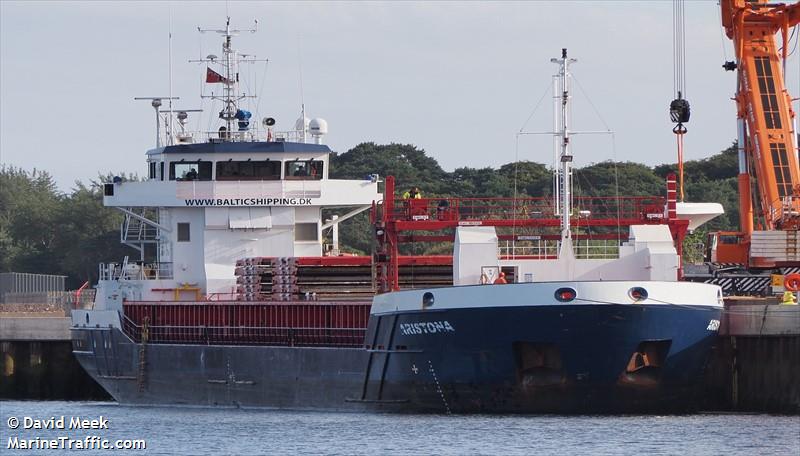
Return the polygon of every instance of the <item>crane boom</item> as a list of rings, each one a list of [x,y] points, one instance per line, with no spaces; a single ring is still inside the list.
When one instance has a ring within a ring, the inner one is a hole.
[[[735,65],[725,67],[738,69],[738,84],[736,100],[740,122],[740,147],[744,148],[744,157],[740,154],[740,205],[741,229],[747,236],[753,231],[751,199],[749,189],[749,179],[744,179],[741,174],[755,174],[760,205],[758,215],[759,224],[765,230],[797,229],[800,224],[800,171],[793,120],[795,116],[784,79],[783,64],[787,53],[788,29],[800,23],[800,2],[791,5],[768,3],[764,0],[721,0],[722,22],[728,37],[733,40],[737,61]],[[783,46],[779,49],[773,37],[780,31],[782,35]],[[747,171],[751,162],[754,168],[752,173]],[[742,135],[742,127],[746,128],[746,133]]]
[[[723,64],[726,70],[737,70],[737,89],[735,98],[737,109],[739,159],[739,202],[740,232],[719,232],[709,234],[709,261],[713,263],[730,263],[743,265],[752,270],[763,270],[800,266],[800,159],[798,155],[795,117],[785,80],[784,70],[788,51],[789,29],[800,23],[800,4],[770,3],[766,0],[720,0],[722,24],[728,37],[733,41],[736,61]],[[777,46],[775,37],[780,31],[782,46]],[[751,178],[755,178],[755,185],[751,185]]]

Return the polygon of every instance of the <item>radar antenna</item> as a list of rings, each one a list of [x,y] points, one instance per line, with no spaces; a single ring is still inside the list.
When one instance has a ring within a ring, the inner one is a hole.
[[[154,108],[156,117],[156,148],[161,147],[160,127],[159,108],[162,104],[162,100],[178,100],[180,97],[135,97],[134,100],[151,100],[151,106]]]
[[[257,59],[255,55],[243,54],[232,48],[232,37],[244,33],[257,33],[258,21],[254,20],[254,27],[250,29],[231,29],[230,17],[227,17],[225,29],[205,29],[198,27],[200,33],[212,32],[222,35],[224,39],[222,50],[223,54],[221,58],[214,55],[210,55],[202,59],[188,61],[194,63],[207,63],[206,83],[223,83],[223,92],[221,96],[215,95],[213,90],[211,96],[201,95],[202,98],[209,98],[223,102],[223,108],[219,113],[219,118],[225,122],[226,134],[223,139],[234,139],[235,135],[230,134],[234,129],[234,122],[238,121],[240,131],[248,128],[250,113],[239,109],[239,101],[248,98],[255,98],[255,95],[249,95],[239,91],[239,65],[245,63],[266,62],[268,59]],[[214,71],[210,65],[222,65],[222,73]]]

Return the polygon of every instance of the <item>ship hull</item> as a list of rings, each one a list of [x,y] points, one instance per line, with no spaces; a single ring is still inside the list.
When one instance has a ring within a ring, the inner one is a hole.
[[[708,323],[719,320],[720,308],[712,306],[573,304],[401,311],[371,316],[364,348],[285,347],[175,344],[136,344],[118,329],[73,326],[74,352],[82,366],[121,404],[271,408],[420,413],[676,413],[694,411],[705,362],[717,334]]]
[[[455,413],[660,413],[693,411],[698,404],[697,396],[707,358],[717,334],[708,329],[709,322],[719,320],[720,310],[713,307],[683,309],[661,306],[600,305],[575,305],[488,309],[465,309],[382,316],[381,320],[397,318],[397,326],[391,344],[404,350],[372,357],[388,357],[381,394],[372,398],[384,400],[407,400],[417,411]],[[631,359],[643,345],[661,353],[653,356],[661,358],[649,365],[631,366]],[[390,323],[375,340],[389,340]],[[379,383],[380,373],[371,372],[371,386]]]
[[[363,380],[368,354],[362,349],[180,344],[147,344],[142,355],[143,344],[134,342],[116,328],[73,329],[73,343],[83,348],[74,352],[81,365],[118,403],[130,405],[148,405],[299,409],[324,409],[337,410],[358,409],[357,404],[351,404],[343,400],[355,393],[354,387]]]

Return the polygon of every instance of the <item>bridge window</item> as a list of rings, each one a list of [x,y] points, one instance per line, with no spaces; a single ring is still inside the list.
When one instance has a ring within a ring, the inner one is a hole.
[[[222,161],[216,163],[216,180],[280,180],[281,165],[281,161],[273,161],[267,160],[265,161]]]
[[[157,164],[156,162],[149,162],[149,171],[148,175],[149,179],[156,179],[157,175],[156,176]]]
[[[322,178],[323,168],[323,161],[319,160],[294,160],[286,162],[285,169],[285,179],[290,180],[318,180]]]
[[[212,162],[208,161],[197,161],[193,162],[170,162],[169,175],[170,180],[187,181],[199,180],[204,181],[212,180]]]

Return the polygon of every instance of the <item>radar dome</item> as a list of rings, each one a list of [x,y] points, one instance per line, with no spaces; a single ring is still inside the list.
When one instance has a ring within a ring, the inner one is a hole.
[[[309,125],[309,129],[310,133],[314,136],[322,136],[328,134],[328,126],[327,121],[321,118],[315,118],[310,121]]]
[[[300,117],[302,118],[298,118],[295,124],[295,130],[300,131],[307,131],[310,121],[307,117]]]

